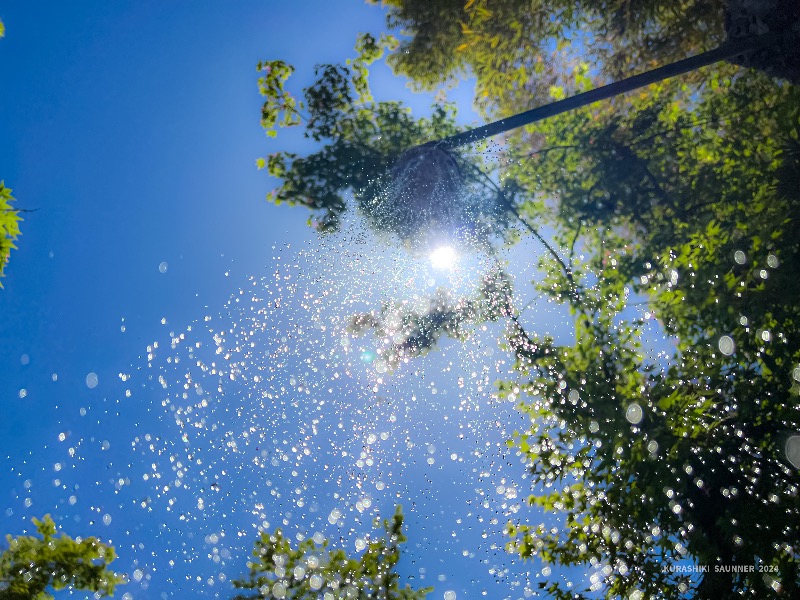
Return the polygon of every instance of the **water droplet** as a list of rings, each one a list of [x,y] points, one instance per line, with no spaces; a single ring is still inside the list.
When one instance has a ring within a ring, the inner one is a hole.
[[[744,252],[740,250],[737,250],[734,254],[734,259],[737,264],[741,265],[746,263],[746,256]]]
[[[98,385],[99,379],[97,373],[91,372],[87,374],[85,381],[88,388],[93,389]]]
[[[788,439],[785,445],[785,451],[787,459],[795,468],[800,469],[800,435],[791,435]]]
[[[320,589],[324,585],[324,580],[319,574],[315,574],[310,577],[309,584],[311,589],[315,591]]]
[[[161,274],[166,273],[168,269],[168,263],[166,262],[161,262],[159,265],[158,269]]]
[[[724,335],[719,339],[718,344],[719,349],[724,355],[729,356],[734,352],[735,348],[735,344],[733,340],[730,336]]]
[[[771,268],[777,268],[779,264],[779,261],[776,255],[770,254],[767,258],[767,265]]]
[[[643,412],[642,407],[635,403],[633,403],[627,407],[625,418],[631,423],[636,424],[640,423],[643,417]]]
[[[334,508],[331,512],[328,517],[328,522],[333,525],[335,525],[339,520],[341,516],[341,512],[338,508]]]

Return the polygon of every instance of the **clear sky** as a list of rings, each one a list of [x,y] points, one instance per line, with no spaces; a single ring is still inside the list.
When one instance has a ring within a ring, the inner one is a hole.
[[[297,66],[296,90],[311,82],[314,64],[349,58],[357,32],[383,30],[382,10],[352,0],[287,2],[244,0],[232,2],[143,0],[128,2],[16,2],[0,5],[6,36],[0,44],[0,175],[27,213],[0,292],[0,531],[17,534],[31,530],[30,517],[51,513],[70,535],[96,535],[118,547],[116,567],[136,581],[120,590],[133,598],[230,597],[229,579],[242,574],[257,528],[281,526],[294,534],[323,533],[352,552],[376,515],[388,516],[398,501],[407,509],[409,542],[401,570],[415,586],[436,585],[432,598],[525,597],[542,565],[516,563],[502,552],[502,528],[525,494],[523,468],[515,456],[504,456],[503,439],[521,424],[512,407],[491,404],[493,381],[511,366],[496,345],[498,331],[487,331],[466,344],[446,343],[441,351],[391,375],[383,373],[367,340],[347,341],[341,331],[352,313],[405,293],[410,298],[453,280],[399,255],[358,246],[352,230],[324,243],[317,240],[302,210],[268,205],[263,196],[276,184],[255,168],[255,158],[278,149],[309,150],[296,135],[268,141],[260,127],[255,65],[261,59],[281,58]],[[431,96],[411,96],[400,81],[379,66],[371,78],[378,99],[403,99],[423,111]],[[464,120],[476,118],[464,104]],[[542,309],[540,323],[553,321]]]

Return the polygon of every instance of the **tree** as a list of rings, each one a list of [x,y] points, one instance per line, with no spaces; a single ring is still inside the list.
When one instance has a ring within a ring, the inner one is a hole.
[[[458,132],[452,105],[436,105],[428,118],[416,119],[398,102],[377,102],[373,100],[368,83],[367,65],[380,57],[386,48],[392,47],[392,41],[385,37],[378,40],[369,35],[362,35],[357,44],[358,57],[346,65],[324,65],[317,67],[318,80],[304,91],[302,100],[298,100],[284,86],[294,69],[281,61],[260,62],[257,69],[264,74],[259,80],[260,93],[266,98],[262,108],[262,125],[270,136],[275,136],[277,127],[305,126],[305,136],[324,145],[320,150],[304,158],[288,152],[277,152],[258,160],[259,168],[266,167],[270,175],[283,179],[280,187],[269,194],[268,199],[278,204],[303,205],[314,211],[310,223],[322,233],[336,230],[348,205],[347,197],[352,193],[354,204],[378,233],[394,235],[404,242],[412,244],[424,222],[469,222],[472,237],[483,238],[503,232],[505,209],[498,204],[498,196],[481,185],[474,185],[461,196],[461,203],[440,202],[427,207],[419,207],[397,202],[389,182],[395,179],[392,169],[403,152],[413,146]],[[479,159],[466,153],[457,157],[456,169],[465,174],[479,173]],[[474,176],[466,179],[468,185],[477,181]]]
[[[11,250],[16,248],[14,241],[20,234],[19,224],[20,218],[18,212],[11,207],[11,203],[14,199],[11,195],[11,189],[4,186],[4,182],[0,181],[0,277],[4,275],[4,270],[9,258]]]
[[[738,597],[745,592],[761,597],[799,586],[796,522],[800,516],[797,468],[785,455],[786,438],[800,431],[797,404],[800,351],[800,312],[796,307],[799,242],[792,233],[800,220],[800,136],[797,88],[778,86],[762,76],[722,80],[688,113],[675,110],[676,92],[665,85],[637,98],[625,116],[597,108],[567,115],[538,127],[545,149],[508,173],[529,190],[528,198],[551,197],[551,203],[524,202],[519,210],[531,222],[550,222],[558,246],[569,249],[561,261],[546,254],[540,265],[547,276],[538,288],[541,294],[568,305],[575,317],[576,343],[564,345],[526,333],[523,315],[441,305],[404,323],[404,332],[426,331],[426,344],[410,345],[416,334],[398,341],[390,353],[418,354],[430,350],[440,335],[459,337],[469,324],[508,317],[508,344],[517,356],[517,379],[499,384],[500,395],[521,400],[518,407],[531,416],[530,428],[516,434],[509,446],[526,458],[533,485],[529,503],[566,516],[566,527],[553,533],[550,526],[509,522],[510,550],[526,558],[540,556],[547,564],[599,564],[595,590],[604,589],[607,597],[683,597],[690,589],[696,598]],[[668,364],[645,355],[640,344],[646,322],[630,310],[632,292],[645,299],[650,317],[659,321],[676,346]],[[397,317],[387,305],[368,322],[380,340]],[[552,582],[543,585],[552,597],[575,598],[576,591]],[[688,560],[708,568],[710,572],[690,578],[677,569]],[[716,572],[733,565],[763,569],[747,575]],[[495,304],[509,305],[508,289],[496,289]],[[579,237],[583,262],[575,257]]]
[[[4,270],[9,258],[11,250],[16,248],[13,241],[20,235],[19,224],[20,219],[18,211],[11,208],[11,203],[14,199],[11,195],[11,189],[5,187],[4,182],[0,180],[0,277],[4,276]],[[0,39],[5,35],[5,28],[1,19],[0,21]]]
[[[388,30],[399,33],[400,41],[388,61],[397,73],[409,76],[418,88],[433,89],[467,74],[476,78],[476,104],[489,115],[508,116],[547,102],[552,86],[569,89],[571,66],[580,61],[593,65],[605,81],[616,80],[714,48],[731,39],[784,29],[798,22],[800,8],[791,0],[695,0],[679,3],[667,3],[650,0],[612,0],[604,3],[530,0],[383,0]],[[767,52],[745,62],[800,83],[797,49],[783,61],[773,61]]]
[[[57,536],[56,524],[48,514],[41,520],[33,519],[39,536],[6,536],[8,548],[0,555],[0,600],[45,600],[54,598],[49,592],[67,589],[93,591],[99,597],[112,596],[116,586],[126,580],[107,568],[115,558],[114,548],[91,537],[84,539],[74,539],[63,533]]]
[[[799,244],[793,232],[800,220],[800,195],[797,187],[799,126],[798,89],[752,74],[714,82],[700,100],[684,97],[692,112],[676,111],[676,95],[663,86],[633,101],[629,115],[608,117],[598,110],[577,112],[541,126],[545,146],[559,145],[562,151],[535,155],[518,176],[558,197],[553,214],[564,241],[582,232],[589,259],[574,268],[573,279],[586,281],[577,297],[563,293],[570,286],[565,274],[552,266],[542,292],[567,301],[576,317],[576,344],[559,346],[519,331],[513,340],[519,373],[529,380],[501,385],[501,392],[534,398],[519,405],[532,416],[530,430],[518,433],[511,445],[527,458],[534,487],[529,503],[566,514],[566,529],[553,536],[540,526],[509,524],[510,548],[524,557],[540,554],[545,561],[566,564],[594,562],[609,567],[597,580],[606,595],[680,597],[690,589],[697,598],[764,597],[779,591],[790,595],[800,584],[796,523],[800,516],[797,469],[783,452],[787,437],[799,431],[797,366],[800,362],[800,313],[796,305]],[[640,350],[643,321],[625,315],[631,291],[646,298],[649,314],[660,321],[676,347],[663,369]],[[709,567],[709,572],[693,578],[663,569],[687,560]],[[751,566],[765,571],[739,575],[715,571],[725,565]],[[547,589],[554,597],[575,597],[552,582]],[[546,218],[547,207],[530,205],[531,217]]]
[[[504,319],[508,325],[507,345],[517,357],[517,378],[499,384],[499,394],[515,400],[532,421],[508,443],[525,458],[533,484],[528,502],[565,517],[562,528],[526,523],[524,512],[508,525],[509,551],[554,564],[596,566],[591,592],[617,597],[718,598],[790,594],[800,586],[797,521],[800,514],[797,467],[786,457],[786,441],[800,430],[797,397],[800,390],[800,317],[797,306],[799,246],[794,232],[800,219],[800,136],[799,89],[757,73],[726,68],[707,68],[688,79],[653,86],[637,94],[562,116],[509,136],[498,177],[479,179],[523,229],[538,236],[548,247],[539,264],[545,275],[538,293],[567,305],[574,316],[576,342],[561,345],[526,331],[524,314],[513,311],[510,286],[481,287],[475,302],[459,302],[440,294],[421,315],[392,304],[353,319],[354,331],[395,339],[386,356],[407,359],[430,350],[441,336],[464,337],[473,323]],[[657,319],[672,348],[667,357],[650,357],[640,342],[648,320]],[[550,581],[541,586],[551,598],[580,598],[585,592]],[[676,568],[691,562],[708,568],[708,572],[688,576]],[[579,66],[573,89],[593,85]],[[521,89],[509,83],[497,88],[511,97]],[[430,55],[420,52],[418,66],[424,74]],[[548,242],[538,228],[546,225],[553,234]],[[633,304],[641,303],[648,312],[639,315]],[[487,59],[486,72],[501,70]],[[425,4],[439,11],[447,2]],[[475,165],[484,174],[489,165]]]
[[[615,0],[601,4],[589,2],[554,2],[502,0],[453,0],[430,2],[422,0],[389,0],[382,3],[388,7],[386,19],[388,28],[402,35],[398,50],[388,58],[395,71],[408,76],[422,88],[434,88],[468,73],[476,78],[476,103],[490,114],[513,114],[547,101],[550,87],[570,84],[568,63],[579,59],[602,67],[608,77],[615,79],[719,45],[724,39],[724,0],[697,0],[679,5],[647,0]]]
[[[255,543],[249,577],[233,581],[234,588],[254,591],[249,594],[238,594],[234,600],[291,598],[297,600],[323,598],[327,600],[349,599],[362,600],[412,600],[425,598],[432,588],[414,590],[408,585],[401,588],[396,568],[400,558],[399,546],[407,540],[402,531],[403,513],[399,505],[393,517],[383,521],[384,535],[367,540],[360,558],[349,558],[343,549],[329,550],[327,540],[307,539],[299,542],[295,549],[279,528],[272,533],[263,532]]]

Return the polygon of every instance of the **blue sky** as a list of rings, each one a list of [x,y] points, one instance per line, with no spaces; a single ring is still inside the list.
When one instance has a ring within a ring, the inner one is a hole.
[[[516,457],[504,455],[503,439],[522,423],[511,406],[491,403],[492,382],[511,367],[496,345],[498,331],[481,332],[465,345],[447,341],[441,350],[388,376],[373,364],[369,339],[347,342],[341,333],[351,313],[405,293],[412,297],[453,281],[396,253],[359,248],[350,232],[321,243],[307,226],[303,210],[270,206],[263,197],[276,184],[255,168],[255,158],[278,149],[309,150],[296,134],[268,141],[260,127],[255,65],[261,59],[281,58],[297,67],[296,90],[311,82],[314,64],[350,58],[357,32],[383,30],[382,10],[355,2],[203,2],[142,0],[138,2],[7,2],[0,9],[7,35],[0,43],[0,175],[27,213],[0,292],[0,457],[0,530],[16,534],[31,530],[30,517],[51,513],[71,535],[96,535],[118,547],[117,569],[137,580],[120,590],[133,598],[230,597],[229,579],[242,573],[257,528],[279,526],[305,536],[318,530],[352,552],[377,513],[388,517],[397,501],[406,508],[410,541],[401,571],[416,585],[436,585],[433,599],[453,590],[460,597],[518,598],[536,580],[541,564],[518,564],[502,553],[502,527],[525,492],[522,467]],[[424,112],[432,96],[414,96],[381,65],[370,79],[377,99],[402,99]],[[568,333],[556,312],[543,307],[535,316],[540,326]],[[450,95],[461,103],[463,120],[472,121],[468,85]],[[515,267],[522,281],[536,260]]]

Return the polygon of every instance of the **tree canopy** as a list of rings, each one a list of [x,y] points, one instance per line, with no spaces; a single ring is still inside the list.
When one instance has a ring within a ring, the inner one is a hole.
[[[237,594],[234,600],[291,598],[297,600],[312,599],[337,600],[341,599],[408,600],[424,599],[432,588],[414,590],[407,584],[402,588],[396,567],[400,559],[400,545],[407,540],[402,530],[403,516],[401,507],[397,506],[393,518],[382,521],[383,534],[364,541],[359,559],[348,557],[343,549],[329,549],[327,540],[315,537],[303,540],[294,547],[278,528],[273,532],[263,532],[255,544],[248,578],[233,581],[234,588],[253,592]]]
[[[4,182],[0,180],[0,277],[4,276],[4,270],[9,259],[11,250],[17,248],[14,244],[15,239],[20,235],[19,223],[21,219],[18,212],[12,208],[11,203],[14,199],[11,195],[11,189],[5,187]],[[5,27],[1,19],[0,22],[0,39],[5,35]],[[0,288],[2,284],[0,281]]]
[[[500,385],[500,393],[522,397],[519,408],[531,415],[531,428],[517,434],[510,445],[527,458],[534,488],[529,503],[566,514],[566,528],[554,535],[541,526],[509,524],[510,550],[559,564],[604,563],[596,582],[608,595],[678,597],[691,589],[698,598],[738,597],[744,592],[761,598],[782,589],[787,594],[799,584],[796,523],[800,514],[797,468],[786,459],[785,441],[800,430],[797,402],[800,355],[800,315],[795,304],[799,245],[793,233],[800,217],[797,181],[800,121],[798,89],[752,74],[713,83],[700,101],[684,98],[692,111],[674,110],[681,94],[663,86],[632,100],[630,113],[609,118],[596,110],[574,113],[541,126],[544,147],[565,146],[559,153],[541,153],[520,165],[519,179],[546,190],[558,200],[554,207],[527,205],[531,218],[551,218],[562,241],[581,235],[584,261],[570,266],[580,294],[570,295],[568,275],[551,263],[542,293],[567,302],[575,316],[575,344],[562,346],[519,330],[511,339],[521,380]],[[667,363],[647,356],[642,347],[643,329],[649,319],[656,319],[675,348]],[[673,568],[686,560],[711,569],[694,579]],[[715,571],[725,565],[751,565],[756,572],[735,575]],[[646,301],[646,312],[639,316],[628,308],[634,296]],[[554,583],[547,590],[556,597],[575,597]]]
[[[282,180],[280,187],[270,193],[267,198],[277,204],[304,205],[312,210],[311,224],[322,232],[337,230],[351,194],[355,205],[377,232],[394,235],[405,242],[413,241],[417,228],[419,208],[397,202],[389,184],[394,179],[392,170],[403,153],[411,147],[455,133],[454,106],[447,104],[435,106],[430,117],[416,119],[397,101],[374,101],[369,87],[367,65],[382,56],[385,49],[393,47],[393,41],[385,36],[377,40],[367,33],[359,38],[356,48],[359,56],[345,65],[322,65],[317,68],[317,81],[305,90],[299,100],[285,86],[294,68],[279,60],[259,63],[259,88],[265,99],[262,109],[262,125],[270,136],[276,135],[276,127],[305,126],[305,136],[324,144],[319,151],[304,157],[288,152],[276,152],[258,160],[258,165]],[[467,200],[454,209],[448,202],[433,205],[434,220],[470,222],[472,230],[484,237],[503,231],[504,212],[495,193],[482,186],[471,185]],[[456,169],[467,174],[480,173],[478,157],[463,154],[456,157]]]
[[[430,2],[423,0],[385,0],[387,28],[400,36],[399,46],[387,61],[398,74],[407,75],[419,87],[431,89],[468,74],[476,78],[476,103],[488,113],[502,116],[517,113],[547,101],[551,86],[570,86],[570,65],[580,60],[600,67],[606,77],[617,79],[715,47],[725,40],[724,0],[697,0],[679,4],[639,0],[634,1],[614,0],[605,3],[526,0],[445,0]]]
[[[563,344],[528,331],[525,312],[514,308],[512,286],[502,270],[483,281],[474,300],[462,301],[439,292],[423,314],[390,304],[353,319],[354,332],[395,339],[387,357],[391,365],[431,350],[441,336],[465,337],[470,323],[494,320],[507,322],[505,344],[516,357],[516,376],[497,389],[530,417],[530,425],[509,439],[509,449],[524,457],[532,488],[527,503],[562,517],[561,526],[530,523],[522,510],[508,523],[508,551],[549,564],[590,566],[595,570],[588,590],[564,587],[557,577],[541,583],[541,592],[560,599],[601,593],[607,597],[724,598],[790,595],[800,587],[798,459],[787,450],[800,433],[800,314],[797,307],[799,243],[795,234],[800,217],[800,99],[797,87],[761,73],[724,64],[540,123],[510,135],[498,162],[470,154],[476,182],[503,212],[505,239],[510,225],[536,236],[547,247],[539,262],[544,277],[535,284],[540,295],[567,306],[573,316],[575,342]],[[601,71],[670,60],[719,43],[724,28],[721,4],[691,3],[680,11],[651,3],[619,3],[595,12],[593,6],[531,3],[527,13],[515,3],[470,1],[398,2],[389,4],[389,25],[406,33],[399,45],[386,38],[390,64],[422,87],[433,87],[468,69],[477,79],[476,101],[489,113],[517,112],[541,101],[541,93],[557,96],[594,85]],[[577,29],[589,32],[575,68],[554,75],[543,88],[536,79],[545,50]],[[322,178],[322,189],[343,192],[365,166],[330,155],[323,173],[337,172],[340,179]],[[325,143],[317,158],[357,134],[341,129],[313,139]],[[648,350],[646,330],[655,321],[665,339],[660,356]],[[291,202],[300,171],[272,171],[284,178],[280,193]],[[359,106],[381,140],[380,103]],[[357,206],[364,206],[373,191],[354,187]],[[693,575],[680,566],[701,566]],[[398,156],[389,146],[381,155]]]
[[[41,520],[33,519],[39,537],[6,535],[7,547],[0,555],[0,600],[45,600],[54,598],[50,591],[67,590],[81,590],[95,592],[97,597],[112,596],[116,586],[126,580],[107,568],[115,558],[114,548],[92,537],[74,539],[62,532],[58,536],[56,525],[48,514]]]
[[[5,267],[8,262],[11,250],[16,248],[14,242],[20,233],[19,225],[20,219],[18,212],[12,208],[12,203],[14,199],[11,195],[11,189],[4,186],[4,182],[0,181],[0,277],[3,276]]]

